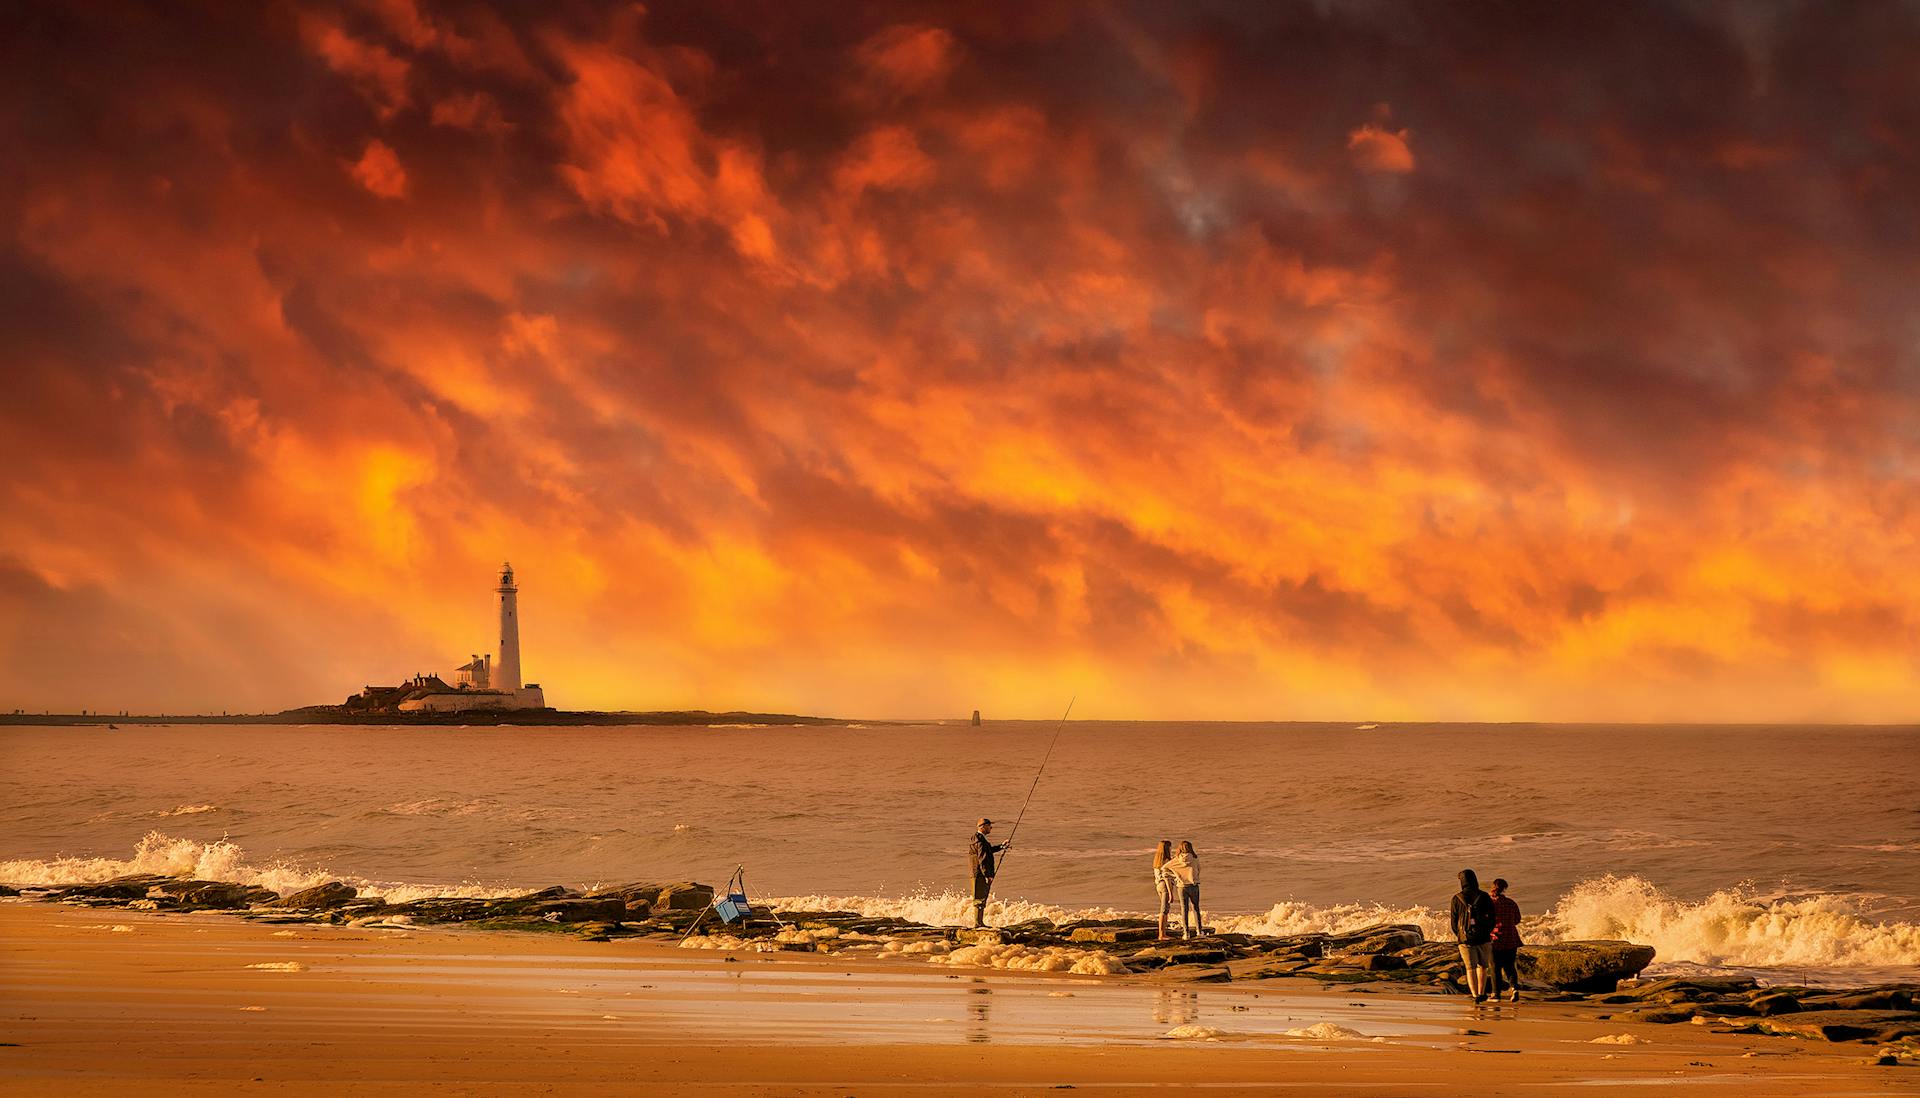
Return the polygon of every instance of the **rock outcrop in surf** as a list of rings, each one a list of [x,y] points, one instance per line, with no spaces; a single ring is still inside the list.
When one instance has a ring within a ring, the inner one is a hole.
[[[1427,941],[1416,924],[1381,924],[1346,933],[1308,933],[1280,936],[1216,932],[1191,940],[1158,941],[1153,923],[1140,919],[1031,920],[1000,928],[957,928],[847,911],[763,911],[724,927],[710,917],[690,936],[714,898],[713,886],[692,882],[634,883],[582,892],[561,885],[509,897],[431,897],[394,903],[334,880],[283,896],[258,886],[140,873],[93,883],[19,888],[24,899],[93,906],[172,911],[223,911],[267,923],[322,923],[391,928],[454,924],[482,929],[574,934],[591,941],[647,939],[709,949],[917,957],[942,965],[1123,977],[1179,983],[1305,979],[1327,984],[1385,983],[1406,991],[1460,993],[1461,964],[1455,944]],[[1851,990],[1766,986],[1746,978],[1633,980],[1654,960],[1654,948],[1625,941],[1579,941],[1527,946],[1519,968],[1532,997],[1619,1007],[1611,1018],[1658,1024],[1704,1020],[1740,1031],[1778,1033],[1815,1039],[1887,1044],[1920,1038],[1920,986],[1890,985]]]

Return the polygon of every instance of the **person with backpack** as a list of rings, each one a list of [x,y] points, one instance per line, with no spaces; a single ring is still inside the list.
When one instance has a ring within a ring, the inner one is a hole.
[[[1517,972],[1517,952],[1522,943],[1519,933],[1521,914],[1516,902],[1506,894],[1508,882],[1501,878],[1497,878],[1491,883],[1490,896],[1494,911],[1494,929],[1491,941],[1492,972],[1491,995],[1496,1002],[1500,1000],[1504,983],[1510,1001],[1518,1002],[1520,982]]]
[[[1479,886],[1477,876],[1472,869],[1464,869],[1459,873],[1460,890],[1451,901],[1451,927],[1460,949],[1468,989],[1475,1003],[1486,1003],[1492,958],[1492,942],[1495,924],[1495,910],[1492,900]]]

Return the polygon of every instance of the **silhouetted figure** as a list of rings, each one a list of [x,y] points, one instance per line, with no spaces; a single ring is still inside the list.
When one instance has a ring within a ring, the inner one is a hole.
[[[1492,883],[1490,898],[1494,913],[1494,927],[1491,939],[1492,978],[1491,995],[1497,1001],[1502,994],[1503,980],[1510,1001],[1518,1002],[1520,983],[1517,971],[1517,953],[1522,943],[1519,932],[1521,914],[1517,904],[1505,893],[1509,883],[1497,877]]]
[[[1165,940],[1168,936],[1168,921],[1172,906],[1179,893],[1179,883],[1165,868],[1172,855],[1172,843],[1167,840],[1160,840],[1157,845],[1153,861],[1153,876],[1156,892],[1160,902],[1158,922],[1158,939]]]
[[[1451,926],[1460,948],[1468,989],[1476,1003],[1486,1002],[1489,974],[1492,962],[1492,938],[1494,926],[1494,908],[1490,897],[1480,889],[1475,871],[1464,868],[1459,875],[1461,889],[1451,901]]]
[[[1182,938],[1187,938],[1204,933],[1200,909],[1200,890],[1196,853],[1191,842],[1183,840],[1172,858],[1165,863],[1163,868],[1178,886],[1181,905]]]
[[[993,825],[991,819],[981,818],[971,841],[970,856],[973,889],[972,894],[973,926],[984,927],[984,908],[990,895],[996,872],[995,855],[1006,849],[1008,844],[993,844],[989,838]]]

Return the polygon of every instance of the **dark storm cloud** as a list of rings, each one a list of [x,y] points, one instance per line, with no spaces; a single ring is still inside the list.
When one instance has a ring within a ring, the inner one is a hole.
[[[586,704],[631,704],[637,665],[650,701],[706,703],[705,693],[836,712],[1038,700],[1066,673],[1098,682],[1118,713],[1345,713],[1381,705],[1411,716],[1670,716],[1674,681],[1708,714],[1881,715],[1913,703],[1916,551],[1920,245],[1920,14],[1900,4],[867,4],[492,5],[346,0],[244,6],[18,5],[5,16],[0,310],[10,342],[5,533],[24,584],[174,610],[155,620],[205,667],[243,668],[283,630],[381,620],[404,651],[465,653],[484,618],[472,588],[506,554],[547,582],[548,650]],[[361,654],[286,673],[288,703],[377,676]],[[220,609],[197,609],[202,561],[226,576]],[[45,594],[18,602],[26,620],[57,613]],[[223,696],[213,671],[183,689]]]

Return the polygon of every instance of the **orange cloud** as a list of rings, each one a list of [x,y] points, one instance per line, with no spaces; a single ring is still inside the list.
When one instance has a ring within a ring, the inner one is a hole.
[[[836,172],[836,182],[840,188],[856,195],[867,189],[913,189],[931,181],[937,170],[935,162],[922,151],[911,130],[898,126],[887,126],[865,134],[845,156]]]
[[[407,187],[407,175],[394,151],[383,142],[376,139],[369,141],[359,160],[351,164],[351,172],[355,179],[370,192],[380,197],[394,199],[404,197]]]
[[[1909,16],[1810,10],[1831,31],[1787,41],[1762,101],[1709,15],[1556,9],[1556,35],[1496,34],[1468,19],[1427,28],[1417,49],[1368,10],[1283,4],[1258,18],[1163,8],[954,13],[939,29],[872,12],[665,15],[624,7],[508,18],[436,2],[299,3],[287,14],[148,21],[133,52],[119,23],[74,7],[0,82],[37,126],[7,129],[9,238],[0,247],[0,317],[10,335],[0,457],[0,705],[264,709],[321,700],[486,650],[490,571],[506,556],[521,569],[527,670],[568,707],[736,706],[876,715],[1055,712],[1066,689],[1099,717],[1900,720],[1920,704],[1916,395],[1906,291],[1920,276],[1903,234],[1917,200],[1899,141],[1908,106],[1885,43],[1914,33]],[[1408,173],[1424,185],[1353,187],[1353,172]],[[1838,65],[1861,76],[1845,90],[1816,78]]]
[[[1411,173],[1414,169],[1415,160],[1409,144],[1409,130],[1391,131],[1373,123],[1365,123],[1348,134],[1348,146],[1355,164],[1363,170],[1399,174]]]
[[[408,81],[411,67],[409,62],[379,45],[366,42],[354,37],[337,25],[318,15],[309,15],[302,20],[302,29],[310,48],[333,69],[350,79],[375,107],[382,117],[389,117],[408,104]]]
[[[875,82],[889,91],[897,93],[923,92],[934,88],[948,76],[956,63],[956,46],[952,35],[942,28],[912,25],[900,25],[887,28],[861,43],[855,52],[857,60]]]

